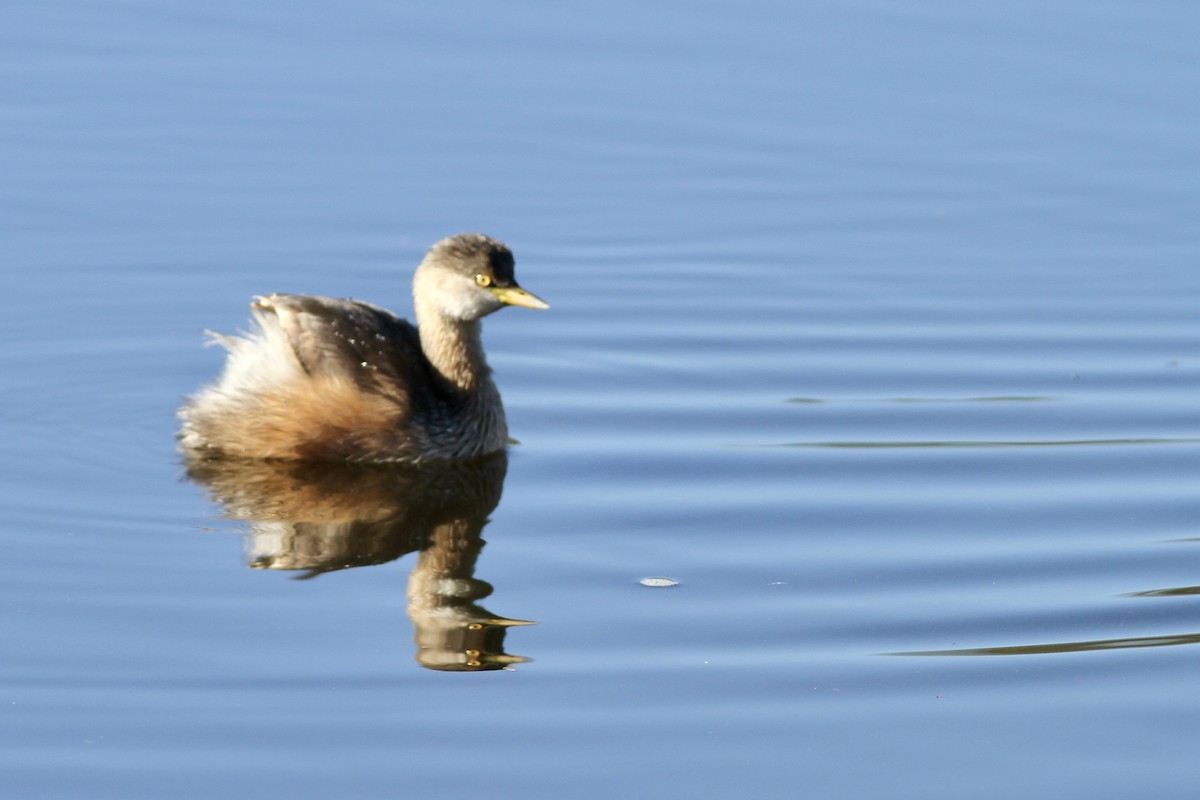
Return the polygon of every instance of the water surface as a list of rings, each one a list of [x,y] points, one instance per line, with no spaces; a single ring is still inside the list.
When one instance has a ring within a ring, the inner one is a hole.
[[[63,3],[11,8],[0,47],[0,216],[9,301],[0,325],[2,617],[0,768],[21,797],[397,796],[455,789],[540,797],[689,796],[1189,797],[1200,591],[1197,257],[1198,13],[1183,3],[852,4],[450,5],[419,11],[385,4]],[[487,320],[486,342],[517,440],[500,475],[433,485],[486,488],[417,504],[422,477],[289,474],[188,481],[173,442],[173,409],[221,366],[200,331],[239,329],[250,295],[280,290],[360,297],[409,313],[409,273],[431,242],[459,230],[484,230],[514,247],[521,282],[553,304],[548,313],[511,309]],[[431,641],[506,655],[493,671],[427,669]],[[429,634],[448,620],[484,631],[480,648]],[[261,481],[289,481],[291,506],[245,493]]]

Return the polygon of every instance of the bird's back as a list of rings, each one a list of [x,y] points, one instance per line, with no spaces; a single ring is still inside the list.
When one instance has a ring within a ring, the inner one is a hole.
[[[360,301],[301,295],[277,294],[257,299],[252,308],[257,329],[240,337],[213,336],[231,352],[219,380],[193,397],[181,411],[184,424],[180,435],[184,448],[219,456],[337,461],[416,461],[435,446],[428,439],[454,414],[457,397],[426,360],[416,328],[382,308]]]

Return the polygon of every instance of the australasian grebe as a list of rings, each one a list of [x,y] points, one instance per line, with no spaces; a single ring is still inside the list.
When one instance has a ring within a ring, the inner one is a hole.
[[[472,457],[505,449],[508,439],[504,410],[481,344],[481,319],[508,304],[543,310],[549,305],[516,284],[512,252],[502,243],[479,234],[461,234],[443,239],[431,248],[415,272],[413,288],[417,327],[374,305],[350,299],[281,294],[260,297],[251,305],[255,330],[243,336],[212,336],[230,351],[224,370],[215,384],[205,387],[181,408],[181,446],[194,456],[330,461],[414,462]]]

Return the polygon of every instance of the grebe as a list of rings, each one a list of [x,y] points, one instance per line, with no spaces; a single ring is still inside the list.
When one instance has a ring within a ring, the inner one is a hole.
[[[415,271],[413,289],[417,327],[375,305],[356,300],[285,294],[257,297],[251,307],[255,329],[243,336],[212,335],[230,354],[220,378],[188,400],[179,413],[183,424],[178,438],[190,456],[323,461],[416,462],[474,457],[505,449],[508,439],[504,410],[481,344],[482,318],[509,304],[542,310],[550,306],[516,284],[512,252],[503,243],[479,234],[459,234],[436,242]]]

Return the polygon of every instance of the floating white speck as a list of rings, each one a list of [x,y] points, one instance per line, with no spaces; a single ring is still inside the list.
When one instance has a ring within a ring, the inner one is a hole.
[[[664,587],[672,587],[677,586],[679,582],[673,579],[662,577],[648,577],[640,580],[640,584],[644,586],[657,588]]]

